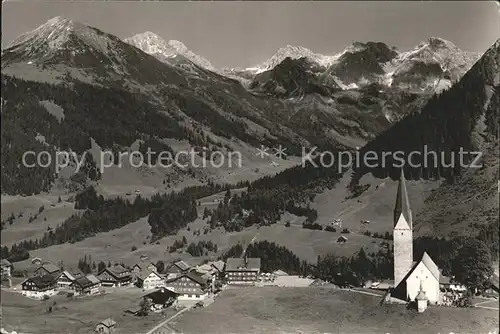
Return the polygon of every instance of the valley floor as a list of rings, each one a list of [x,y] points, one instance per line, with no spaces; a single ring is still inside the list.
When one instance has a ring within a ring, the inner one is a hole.
[[[93,333],[98,322],[111,318],[117,322],[117,331],[121,334],[144,333],[166,318],[159,314],[155,314],[144,317],[136,317],[132,315],[125,315],[124,311],[130,308],[138,306],[142,296],[147,293],[133,287],[123,289],[118,289],[111,293],[80,298],[69,298],[65,296],[57,295],[46,301],[33,300],[25,297],[19,293],[2,290],[2,327],[9,331],[15,330],[19,333],[62,334],[62,333],[77,334]],[[165,317],[175,313],[175,309],[167,309]],[[49,305],[53,309],[51,313],[47,312]]]
[[[499,329],[498,301],[479,300],[476,302],[491,308],[452,308],[431,306],[422,314],[406,309],[404,305],[379,305],[383,297],[380,291],[367,291],[360,289],[348,291],[329,287],[229,287],[216,296],[215,302],[205,308],[191,309],[175,317],[154,333],[176,332],[181,333],[326,333],[491,333]],[[178,312],[172,308],[166,309],[164,315],[152,314],[146,317],[138,317],[124,314],[125,310],[138,306],[141,296],[145,294],[142,290],[131,287],[112,291],[104,295],[89,296],[82,298],[68,298],[59,294],[46,301],[32,300],[21,295],[17,292],[2,290],[2,328],[24,333],[63,333],[76,334],[91,333],[98,322],[110,317],[117,322],[116,333],[125,334],[146,333]],[[52,312],[47,311],[52,305]]]
[[[489,333],[499,329],[498,311],[478,308],[467,309],[440,307],[429,307],[422,315],[413,310],[407,310],[404,305],[380,305],[381,297],[349,291],[343,291],[330,288],[279,288],[273,287],[253,288],[229,289],[219,294],[215,302],[205,309],[197,309],[183,314],[168,324],[170,328],[183,333],[304,333],[457,333]]]

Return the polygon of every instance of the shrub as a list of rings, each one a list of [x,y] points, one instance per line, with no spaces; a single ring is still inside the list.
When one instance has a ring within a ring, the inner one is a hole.
[[[332,232],[337,232],[336,228],[332,226],[327,226],[325,229],[325,231]]]

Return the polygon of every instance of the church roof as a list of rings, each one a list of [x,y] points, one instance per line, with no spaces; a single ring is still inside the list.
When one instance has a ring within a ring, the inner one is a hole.
[[[440,274],[439,268],[438,267],[431,258],[425,251],[424,253],[421,260],[424,264],[429,270],[437,280],[439,280]]]
[[[405,179],[403,170],[402,168],[398,188],[395,207],[394,210],[394,226],[396,227],[397,224],[401,215],[405,218],[409,228],[412,229],[412,215],[409,202],[407,189],[406,188]]]

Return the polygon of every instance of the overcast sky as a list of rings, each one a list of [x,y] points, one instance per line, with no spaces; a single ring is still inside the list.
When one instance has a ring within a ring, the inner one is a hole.
[[[15,2],[11,0],[2,4],[2,48],[20,34],[33,29],[55,16],[61,16],[93,26],[122,38],[146,31],[155,32],[166,40],[173,39],[180,40],[192,51],[206,58],[216,67],[246,67],[260,63],[275,53],[278,48],[289,44],[304,46],[318,53],[333,54],[341,51],[354,41],[382,41],[401,50],[411,49],[421,41],[433,36],[448,39],[464,50],[483,52],[500,37],[500,7],[494,2],[473,1],[469,2],[378,1],[368,2],[151,2],[56,2],[30,1]]]

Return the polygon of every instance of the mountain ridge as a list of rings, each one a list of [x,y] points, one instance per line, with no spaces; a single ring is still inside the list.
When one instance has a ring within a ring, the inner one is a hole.
[[[359,93],[336,101],[312,92],[303,99],[285,100],[273,97],[259,97],[250,93],[236,81],[200,67],[186,59],[179,63],[169,64],[114,36],[91,27],[61,18],[55,18],[38,28],[25,34],[12,46],[2,51],[2,85],[4,109],[1,120],[13,129],[30,128],[23,140],[16,131],[3,133],[4,142],[14,145],[2,147],[14,157],[25,149],[27,144],[34,145],[43,138],[44,145],[52,145],[53,149],[70,148],[82,154],[95,146],[115,152],[131,148],[137,141],[169,150],[166,140],[185,140],[193,147],[207,147],[225,152],[246,145],[248,150],[263,145],[270,147],[281,145],[287,148],[290,155],[300,156],[301,147],[319,146],[325,149],[353,149],[392,124],[382,107],[374,107],[369,97],[361,101]],[[37,179],[32,173],[10,163],[13,161],[2,160],[5,182],[14,181],[16,175],[28,175],[25,179]],[[54,179],[50,178],[31,182],[37,186],[28,187],[30,192],[45,190]],[[48,102],[66,116],[60,119],[46,115]],[[22,180],[16,179],[7,189],[14,191]],[[30,97],[22,99],[15,95],[16,91]],[[257,159],[248,153],[249,160]],[[134,120],[142,123],[134,126]]]
[[[125,39],[123,41],[132,45],[142,50],[147,53],[163,59],[167,62],[172,58],[179,56],[184,57],[195,64],[201,67],[215,72],[216,70],[214,66],[206,59],[189,50],[185,44],[176,40],[171,40],[167,41],[153,32],[147,31],[148,32],[141,33]]]

